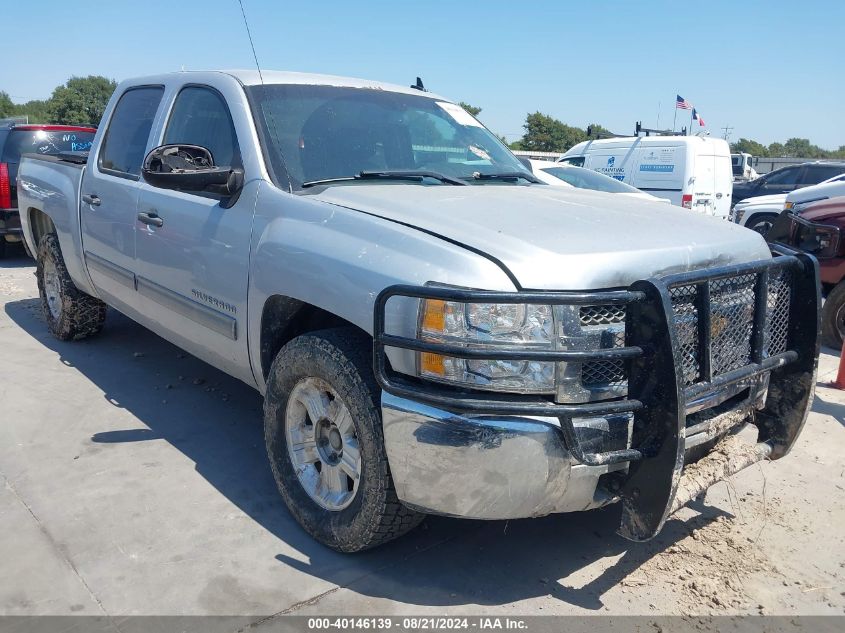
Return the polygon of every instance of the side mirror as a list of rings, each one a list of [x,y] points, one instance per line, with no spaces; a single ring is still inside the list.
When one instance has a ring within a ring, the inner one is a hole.
[[[234,168],[215,166],[211,152],[206,148],[200,146],[171,144],[157,147],[150,151],[143,162],[142,175],[149,184],[160,188],[188,192],[208,192],[228,196],[234,196],[243,185],[243,170]]]

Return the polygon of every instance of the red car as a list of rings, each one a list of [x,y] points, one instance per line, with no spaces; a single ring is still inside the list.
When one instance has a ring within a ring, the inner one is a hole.
[[[800,215],[784,211],[775,223],[767,236],[768,242],[776,242],[812,254],[818,259],[823,295],[825,299],[822,311],[822,344],[839,349],[845,337],[845,196],[819,201],[803,209]]]
[[[0,123],[0,259],[4,256],[7,244],[21,242],[21,226],[17,203],[16,178],[21,155],[25,153],[54,154],[77,151],[81,152],[88,151],[96,133],[96,127],[56,125]]]

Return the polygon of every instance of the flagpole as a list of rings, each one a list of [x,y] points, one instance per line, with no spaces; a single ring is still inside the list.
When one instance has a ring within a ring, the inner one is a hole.
[[[695,107],[691,107],[690,110],[690,124],[686,135],[690,135],[692,127],[694,108]]]
[[[677,114],[678,104],[677,99],[676,97],[675,104],[674,114],[673,121],[673,133],[674,133],[676,129],[676,124]]]

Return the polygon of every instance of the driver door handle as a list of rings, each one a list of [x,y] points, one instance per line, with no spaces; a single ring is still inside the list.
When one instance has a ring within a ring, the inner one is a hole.
[[[143,212],[139,213],[137,217],[139,221],[145,224],[157,227],[163,226],[163,220],[154,210],[149,212]]]
[[[82,201],[92,206],[99,206],[101,203],[101,199],[95,194],[83,194],[82,197]]]

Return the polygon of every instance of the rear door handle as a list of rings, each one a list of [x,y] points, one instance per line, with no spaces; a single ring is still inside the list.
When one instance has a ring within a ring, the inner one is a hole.
[[[151,211],[149,212],[143,212],[139,213],[137,217],[139,221],[145,224],[157,227],[163,226],[163,219],[159,217],[155,211]]]
[[[83,194],[82,197],[82,201],[90,205],[95,206],[99,206],[101,203],[101,199],[97,195],[93,194]]]

